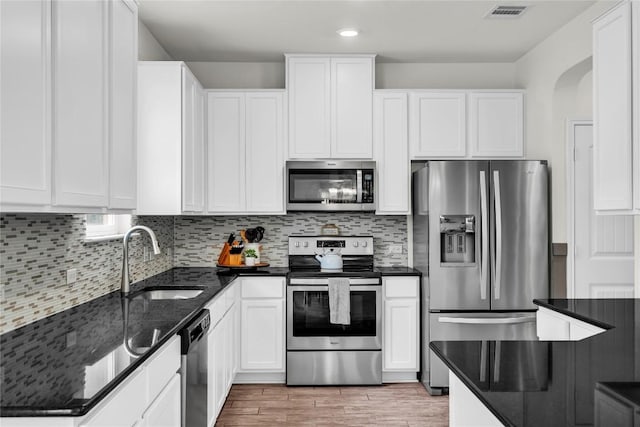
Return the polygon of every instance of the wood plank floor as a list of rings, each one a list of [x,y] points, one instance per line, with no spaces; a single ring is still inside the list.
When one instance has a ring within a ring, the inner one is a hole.
[[[448,426],[448,396],[430,396],[421,384],[417,383],[362,387],[287,387],[283,385],[233,385],[229,395],[215,426],[328,426],[332,425],[349,426]]]

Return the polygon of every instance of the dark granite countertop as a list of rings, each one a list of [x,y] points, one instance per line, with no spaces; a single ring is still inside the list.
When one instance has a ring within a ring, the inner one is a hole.
[[[84,415],[184,326],[214,297],[237,277],[236,273],[220,272],[215,268],[175,268],[132,285],[131,293],[127,300],[122,299],[119,290],[9,332],[0,335],[1,416],[77,416]],[[175,300],[150,300],[137,295],[143,288],[181,286],[203,289],[203,293],[193,299]],[[117,358],[116,371],[112,376],[92,375],[99,363],[108,358]],[[240,274],[261,275],[286,275],[287,269],[269,268]],[[124,334],[131,343],[128,349],[123,345]],[[128,354],[131,350],[142,355],[135,357]]]
[[[637,395],[640,384],[640,299],[608,299],[568,300],[550,299],[534,301],[538,304],[609,330],[581,341],[463,341],[431,342],[430,347],[500,421],[509,426],[572,426],[594,425],[594,390],[604,385],[628,400]]]
[[[389,267],[381,267],[375,266],[374,270],[381,273],[383,277],[384,276],[422,276],[422,272],[416,269],[408,267],[393,266]]]

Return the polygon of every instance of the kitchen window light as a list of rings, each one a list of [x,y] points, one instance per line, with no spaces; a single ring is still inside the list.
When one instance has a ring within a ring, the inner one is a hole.
[[[89,242],[111,240],[122,238],[124,234],[131,226],[131,215],[97,214],[86,214],[86,228],[85,241]]]

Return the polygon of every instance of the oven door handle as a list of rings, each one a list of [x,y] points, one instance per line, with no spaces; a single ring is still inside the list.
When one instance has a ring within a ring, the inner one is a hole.
[[[305,291],[328,291],[328,285],[291,285],[287,288],[290,292]],[[381,285],[355,285],[357,286],[350,285],[350,291],[374,291],[380,293],[381,289]]]

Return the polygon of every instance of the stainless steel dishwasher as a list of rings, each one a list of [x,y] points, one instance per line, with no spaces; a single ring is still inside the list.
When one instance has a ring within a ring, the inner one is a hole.
[[[210,323],[210,315],[209,310],[203,309],[198,316],[180,331],[181,339],[181,427],[207,427],[207,420],[209,400],[208,391],[208,339]]]

